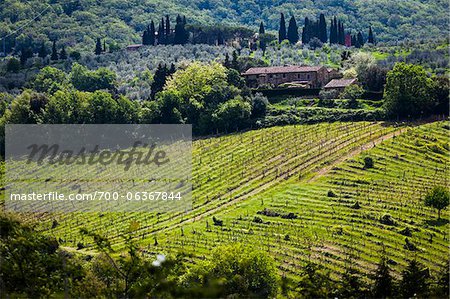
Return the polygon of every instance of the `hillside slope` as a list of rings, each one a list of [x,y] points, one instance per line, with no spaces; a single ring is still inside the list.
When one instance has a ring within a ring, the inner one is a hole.
[[[168,13],[174,21],[176,14],[186,15],[190,23],[214,24],[219,23],[252,26],[256,29],[260,20],[264,21],[269,29],[277,30],[280,12],[284,12],[287,16],[294,15],[302,26],[304,17],[317,18],[320,12],[328,17],[336,15],[346,23],[348,29],[363,30],[365,33],[371,24],[379,41],[393,41],[406,39],[443,38],[448,35],[448,21],[447,14],[449,5],[447,0],[408,0],[400,1],[378,0],[358,0],[354,1],[344,0],[320,0],[314,1],[280,0],[276,1],[258,0],[239,1],[235,0],[139,0],[125,1],[105,0],[101,1],[89,0],[5,0],[0,3],[0,37],[12,34],[6,43],[8,47],[13,45],[13,38],[16,37],[16,45],[28,42],[29,37],[46,42],[55,39],[68,46],[83,45],[92,47],[97,37],[105,37],[122,45],[140,41],[140,33],[149,23],[152,18],[156,22]]]

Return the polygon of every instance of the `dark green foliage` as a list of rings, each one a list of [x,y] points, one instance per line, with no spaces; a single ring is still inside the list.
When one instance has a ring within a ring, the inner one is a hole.
[[[391,116],[410,117],[424,116],[428,114],[432,111],[435,101],[432,96],[433,82],[424,69],[420,66],[401,63],[397,63],[391,71],[387,74],[386,85],[384,95],[385,107],[387,111]]]
[[[94,53],[97,55],[100,55],[103,51],[102,47],[101,40],[100,38],[97,38],[95,49]]]
[[[289,24],[287,34],[287,38],[291,44],[296,44],[298,41],[299,40],[298,27],[294,16],[292,16],[289,22]]]
[[[365,43],[363,36],[361,32],[358,32],[357,37],[357,44],[359,47],[363,47]]]
[[[72,51],[72,53],[71,51],[69,55],[70,57],[70,58],[77,61],[81,59],[81,53],[77,51]]]
[[[247,246],[238,243],[230,245],[217,247],[212,253],[211,259],[200,263],[191,269],[190,273],[184,278],[186,285],[198,286],[199,293],[191,298],[273,298],[277,295],[279,278],[273,259],[264,252],[253,250]]]
[[[174,36],[174,44],[186,44],[188,41],[189,34],[186,29],[185,26],[185,22],[178,14],[176,21],[175,31]],[[167,33],[167,29],[166,32],[166,36],[168,36]]]
[[[166,65],[159,64],[155,72],[151,86],[151,99],[155,99],[156,94],[161,91],[162,91],[166,82],[167,78],[169,75],[169,70]]]
[[[255,118],[263,117],[266,113],[269,102],[267,98],[268,97],[266,97],[260,93],[256,93],[252,98],[252,117]]]
[[[409,261],[408,265],[405,270],[402,271],[402,277],[399,288],[405,298],[410,298],[414,296],[420,296],[418,297],[426,296],[428,292],[429,284],[428,280],[430,277],[428,269],[423,267],[417,260],[414,259]]]
[[[283,13],[281,13],[279,29],[278,36],[278,40],[280,44],[281,42],[287,38],[286,31],[286,25],[285,18]]]
[[[56,41],[53,41],[52,50],[51,56],[51,60],[55,61],[58,60],[58,55],[56,45]]]
[[[29,58],[33,57],[33,53],[31,48],[27,47],[21,50],[20,59],[21,64],[24,65],[26,65],[25,64]]]
[[[436,276],[434,292],[434,295],[438,297],[446,298],[449,296],[450,292],[449,287],[450,289],[450,260],[447,259],[447,260],[440,268]]]
[[[81,272],[81,268],[73,264],[70,257],[67,253],[59,251],[59,245],[55,238],[40,235],[30,226],[24,225],[12,217],[1,214],[0,219],[1,242],[0,243],[0,278],[2,290],[2,296],[8,296],[8,294],[21,294],[21,297],[33,298],[48,297],[52,294],[64,291],[63,278],[67,278],[76,279],[77,272]]]
[[[115,91],[117,82],[116,74],[113,72],[105,68],[100,68],[95,71],[90,71],[85,67],[77,63],[74,63],[70,75],[70,80],[75,88],[81,91],[88,91],[92,92],[98,90],[104,90]]]
[[[450,202],[450,192],[446,187],[442,186],[436,186],[426,195],[424,200],[425,206],[432,207],[438,210],[438,219],[440,219],[441,210],[447,208]]]
[[[221,220],[217,218],[214,216],[213,215],[212,221],[213,219],[213,224],[216,226],[223,226],[223,220]]]
[[[308,262],[302,269],[297,287],[295,289],[296,292],[301,295],[302,298],[332,298],[334,292],[336,287],[334,283],[329,279],[330,272],[322,267],[311,262]]]
[[[165,32],[164,27],[164,20],[162,20],[159,25],[158,30],[157,40],[157,44],[162,45],[166,44]]]
[[[59,69],[48,66],[42,69],[36,77],[34,84],[34,89],[39,92],[43,92],[47,93],[52,94],[59,90],[66,88],[69,82],[65,73]]]
[[[449,113],[449,101],[450,93],[449,95],[450,87],[450,80],[448,76],[439,76],[433,78],[433,92],[432,94],[436,101],[436,106],[433,113],[448,115]]]
[[[66,60],[67,58],[67,53],[64,46],[63,46],[60,52],[59,57],[61,60]]]
[[[13,57],[9,59],[8,59],[6,67],[7,72],[17,73],[21,68],[21,62],[17,59]]]
[[[371,44],[375,44],[374,35],[373,36],[372,26],[369,27],[368,39],[368,43]]]
[[[383,255],[378,263],[376,271],[372,277],[373,281],[372,288],[372,296],[376,298],[387,298],[394,294],[394,280],[391,274],[391,271],[388,264],[388,258],[383,251]]]
[[[265,30],[263,22],[261,21],[259,29],[259,34],[265,34]]]
[[[321,43],[325,43],[328,41],[327,26],[324,14],[320,14],[319,23],[319,39],[323,42]]]
[[[170,36],[171,34],[171,28],[169,15],[166,15],[165,20],[165,34],[166,36]],[[177,23],[181,21],[178,15],[177,19]]]
[[[38,57],[42,58],[46,58],[48,54],[48,53],[47,49],[44,43],[42,43],[40,48],[39,49],[38,53]]]
[[[357,270],[350,265],[347,265],[345,272],[342,274],[338,288],[337,292],[339,298],[365,298],[368,292],[367,291],[365,283],[362,280],[360,275]],[[346,263],[351,263],[350,261],[346,261]]]

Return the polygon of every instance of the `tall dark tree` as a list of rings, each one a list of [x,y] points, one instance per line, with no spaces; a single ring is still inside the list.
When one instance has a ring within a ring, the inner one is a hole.
[[[51,56],[51,60],[55,61],[58,60],[58,55],[56,45],[56,41],[53,41],[52,50]]]
[[[165,23],[160,23],[158,29],[158,42],[156,42],[160,45],[162,45],[166,43],[165,37],[164,24]]]
[[[355,35],[351,35],[351,40],[352,46],[356,47],[358,48],[359,46],[357,44],[357,39]]]
[[[324,14],[320,14],[319,25],[319,39],[324,43],[326,43],[328,41],[327,30],[327,26]]]
[[[174,40],[174,44],[186,44],[188,40],[188,33],[185,28],[185,24],[182,18],[178,14],[176,21],[175,31]]]
[[[21,49],[20,61],[23,66],[29,58],[33,57],[33,52],[31,48],[29,47],[25,47]]]
[[[339,42],[338,36],[339,32],[338,22],[336,17],[335,15],[333,22],[334,30],[333,34],[333,38],[334,44],[338,44]]]
[[[304,44],[308,44],[311,38],[310,33],[310,22],[308,17],[305,17],[305,21],[304,26],[302,30],[302,43]]]
[[[238,55],[237,51],[233,51],[232,55],[231,68],[236,70],[239,71]]]
[[[335,29],[333,20],[331,20],[330,23],[330,37],[329,39],[330,45],[335,43],[334,39],[334,35]]]
[[[149,45],[149,32],[147,28],[146,30],[144,30],[142,37],[142,44],[145,45]]]
[[[279,29],[279,43],[280,43],[284,40],[285,40],[287,36],[286,35],[286,29],[285,18],[283,13],[281,13]]]
[[[100,55],[102,52],[102,47],[101,40],[102,39],[98,38],[97,39],[95,50],[95,54],[98,55]]]
[[[66,60],[67,58],[68,57],[64,46],[63,46],[60,52],[60,55],[59,56],[61,60]]]
[[[217,44],[220,45],[224,45],[224,41],[223,34],[221,31],[219,31],[217,37]]]
[[[372,289],[372,295],[376,298],[386,298],[390,297],[393,293],[393,278],[390,272],[390,269],[388,264],[388,260],[387,255],[383,254],[377,267],[376,271],[373,276],[374,283]]]
[[[342,45],[345,45],[345,31],[343,22],[339,21],[338,24],[339,29],[338,34],[338,43]]]
[[[369,28],[368,39],[368,43],[370,44],[374,44],[374,38],[373,33],[371,25]]]
[[[225,59],[223,64],[226,68],[230,68],[231,67],[230,58],[229,60],[229,55],[227,52],[225,55]]]
[[[400,283],[400,288],[405,298],[409,298],[417,296],[420,297],[426,297],[428,291],[429,285],[428,279],[430,278],[429,271],[427,268],[425,268],[418,262],[414,259],[414,260],[409,261],[408,265],[404,271],[402,271],[402,279]]]
[[[165,32],[166,36],[169,36],[171,33],[171,28],[169,15],[166,15],[165,26]]]
[[[155,25],[153,21],[153,19],[150,24],[150,27],[146,30],[148,30],[148,39],[149,45],[155,45]]]
[[[42,58],[46,58],[48,54],[47,48],[46,48],[44,43],[42,43],[40,48],[39,49],[38,53],[38,57]]]
[[[363,36],[361,32],[358,32],[357,37],[358,44],[361,46],[359,47],[363,47],[365,43],[364,40]]]
[[[168,76],[172,76],[176,71],[176,68],[174,63],[171,63],[171,65],[168,71]]]
[[[263,22],[261,20],[259,30],[259,34],[265,34],[265,30]]]
[[[164,87],[166,83],[167,78],[169,75],[169,71],[166,65],[159,64],[155,72],[151,86],[151,93],[150,95],[152,100],[154,100],[157,93],[163,90]]]
[[[299,40],[298,27],[294,16],[293,15],[290,19],[287,33],[287,37],[290,43],[292,44],[296,44],[298,41]]]

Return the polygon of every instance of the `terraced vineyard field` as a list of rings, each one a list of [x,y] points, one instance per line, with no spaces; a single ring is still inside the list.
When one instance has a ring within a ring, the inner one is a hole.
[[[211,249],[221,243],[240,241],[257,245],[275,256],[283,273],[293,273],[306,260],[311,259],[333,270],[335,274],[342,272],[344,260],[350,258],[363,269],[370,270],[378,259],[383,243],[397,272],[405,263],[406,257],[415,255],[432,268],[439,266],[442,258],[448,249],[448,223],[435,222],[436,213],[422,204],[421,199],[426,191],[436,184],[447,185],[449,155],[448,128],[441,122],[413,127],[400,127],[384,123],[356,122],[279,127],[194,141],[193,210],[175,214],[135,213],[92,213],[53,215],[47,214],[30,216],[29,221],[40,220],[42,230],[59,238],[62,246],[74,248],[81,244],[90,253],[92,241],[79,235],[79,227],[87,227],[98,233],[108,235],[116,249],[122,248],[122,235],[127,233],[130,223],[139,228],[132,233],[149,252],[174,252],[181,249],[200,257],[206,256]],[[362,159],[369,155],[375,163],[372,169],[363,169]]]

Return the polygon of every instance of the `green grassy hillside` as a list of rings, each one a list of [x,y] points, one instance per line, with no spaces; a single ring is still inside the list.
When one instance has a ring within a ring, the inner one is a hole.
[[[74,249],[81,244],[84,252],[92,252],[93,241],[79,235],[79,228],[84,227],[108,236],[116,249],[122,249],[122,238],[131,224],[137,229],[132,233],[143,249],[156,253],[172,253],[183,250],[203,258],[217,244],[238,241],[254,244],[276,257],[282,271],[293,274],[304,261],[311,259],[329,268],[336,274],[343,271],[344,260],[351,259],[367,272],[373,268],[384,246],[396,271],[400,271],[408,258],[415,256],[433,269],[441,264],[449,243],[447,237],[449,222],[435,220],[438,214],[421,203],[425,193],[435,185],[447,185],[449,155],[448,124],[440,122],[413,127],[399,127],[384,123],[357,122],[278,127],[194,141],[194,171],[193,210],[187,213],[170,214],[134,213],[91,213],[59,215],[28,215],[28,221],[40,220],[40,230],[58,238],[62,246]],[[373,168],[363,169],[365,157],[373,159]],[[448,211],[444,211],[443,218],[448,218]]]

